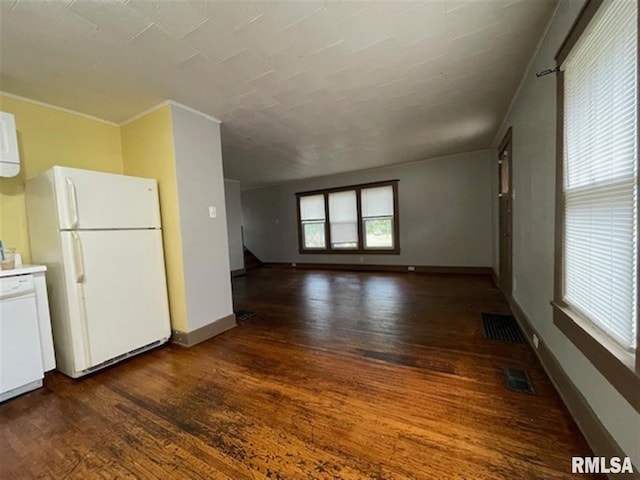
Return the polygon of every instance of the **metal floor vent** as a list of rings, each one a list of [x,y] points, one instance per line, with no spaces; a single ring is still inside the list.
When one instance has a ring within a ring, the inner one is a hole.
[[[536,394],[526,371],[518,369],[504,368],[503,371],[507,388],[516,392],[532,395]]]
[[[248,320],[256,315],[256,312],[248,310],[238,310],[234,312],[236,316],[236,320],[239,321],[244,321]]]
[[[514,343],[526,344],[526,340],[519,327],[515,318],[511,315],[506,315],[482,313],[482,317],[485,336],[489,340],[496,340]]]

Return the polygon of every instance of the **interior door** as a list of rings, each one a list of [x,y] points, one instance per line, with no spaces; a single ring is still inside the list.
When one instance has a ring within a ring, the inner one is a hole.
[[[87,362],[85,369],[170,336],[170,327],[161,230],[145,230],[71,231],[61,233],[66,265],[72,265],[75,288],[70,289],[70,301],[79,305],[78,311],[83,332]]]
[[[501,289],[505,295],[510,296],[512,292],[512,202],[513,195],[512,188],[512,168],[513,164],[512,153],[512,132],[510,128],[500,145],[498,152],[498,172],[499,184],[498,188],[499,204],[499,281]]]
[[[114,174],[62,167],[54,167],[55,188],[60,220],[60,230],[91,229],[160,228],[159,200],[156,180]]]

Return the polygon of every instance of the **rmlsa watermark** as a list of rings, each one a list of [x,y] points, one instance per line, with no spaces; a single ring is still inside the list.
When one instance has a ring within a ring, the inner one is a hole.
[[[634,472],[632,463],[629,457],[574,457],[572,459],[572,474],[588,474],[592,473],[607,474],[632,473]]]

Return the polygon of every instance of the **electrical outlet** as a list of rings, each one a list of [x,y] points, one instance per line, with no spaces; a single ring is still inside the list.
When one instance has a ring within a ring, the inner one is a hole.
[[[539,340],[537,335],[535,334],[533,334],[533,344],[536,350],[539,346]]]
[[[361,255],[359,258],[359,262],[362,263],[363,263],[364,259]]]
[[[413,272],[415,271],[415,267],[413,266],[408,266],[408,271]]]
[[[216,207],[212,206],[209,206],[209,217],[212,218],[216,218],[217,216],[217,214]]]
[[[296,267],[296,263],[292,263],[291,265],[294,269]]]

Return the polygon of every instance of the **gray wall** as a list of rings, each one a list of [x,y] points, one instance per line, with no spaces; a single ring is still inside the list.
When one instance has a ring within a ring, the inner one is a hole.
[[[581,8],[583,1],[562,1],[559,6],[548,31],[535,57],[503,127],[496,139],[493,152],[509,126],[513,127],[513,184],[515,196],[513,204],[513,296],[523,309],[544,341],[605,426],[622,448],[636,464],[640,463],[640,416],[553,324],[550,302],[553,296],[555,183],[556,111],[556,77],[552,75],[537,79],[534,72],[553,67],[555,54]],[[492,172],[494,227],[494,269],[498,266],[497,247],[497,164],[494,159]]]
[[[489,151],[480,151],[417,162],[317,178],[268,187],[242,190],[245,244],[261,261],[270,262],[352,263],[441,266],[490,266],[492,258],[491,241],[491,159]],[[295,192],[385,180],[399,179],[400,255],[302,255],[298,253],[296,200]]]
[[[188,332],[233,314],[229,268],[229,256],[220,133],[220,126],[218,122],[172,104],[172,119],[181,231],[188,325]],[[216,206],[217,218],[209,218],[208,206]]]
[[[238,181],[225,179],[224,183],[227,221],[230,267],[231,271],[239,270],[244,268],[244,259],[242,239],[242,223],[243,225],[241,203],[240,184]]]

